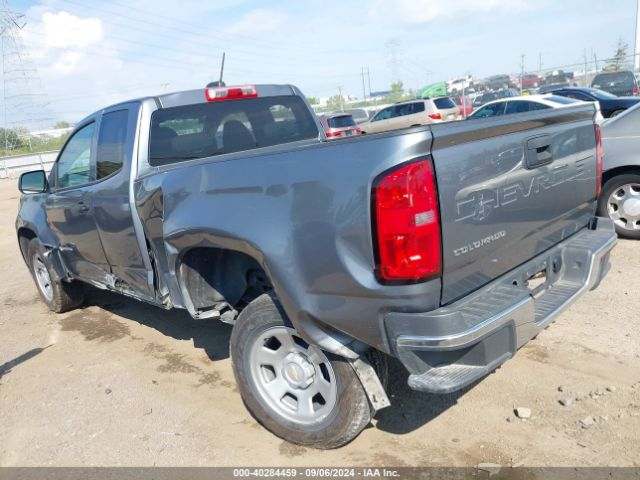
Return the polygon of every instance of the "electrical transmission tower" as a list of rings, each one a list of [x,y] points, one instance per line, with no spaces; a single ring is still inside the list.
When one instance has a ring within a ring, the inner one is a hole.
[[[386,43],[387,55],[388,62],[391,70],[391,83],[400,81],[399,66],[399,57],[400,41],[396,39],[392,39]]]
[[[18,145],[26,142],[31,145],[29,133],[36,130],[50,128],[53,120],[48,109],[48,98],[40,81],[37,70],[30,62],[22,41],[21,31],[26,26],[26,15],[11,10],[7,0],[0,0],[0,35],[2,62],[2,108],[0,122],[5,131],[3,143],[0,147],[6,155]]]

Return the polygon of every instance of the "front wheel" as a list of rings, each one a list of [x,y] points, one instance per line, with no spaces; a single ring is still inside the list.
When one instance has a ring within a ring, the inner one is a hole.
[[[84,297],[83,285],[77,281],[67,282],[56,280],[56,275],[47,257],[45,248],[36,237],[29,242],[27,253],[27,257],[30,269],[41,298],[52,312],[62,313],[75,308],[82,304]]]
[[[598,214],[601,216],[608,216],[613,220],[616,231],[620,237],[635,239],[640,239],[640,174],[624,174],[613,177],[604,184],[598,203]]]
[[[239,316],[232,332],[230,343],[230,350],[234,372],[244,403],[255,418],[272,433],[292,443],[324,449],[337,448],[347,443],[357,436],[371,420],[371,412],[366,394],[354,370],[345,359],[324,352],[319,348],[305,342],[287,320],[274,294],[264,294],[250,303]]]

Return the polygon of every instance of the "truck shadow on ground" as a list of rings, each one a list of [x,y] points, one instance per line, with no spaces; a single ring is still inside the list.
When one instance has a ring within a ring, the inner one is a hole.
[[[450,394],[431,394],[415,391],[408,387],[407,381],[409,374],[402,364],[397,359],[389,357],[389,380],[386,390],[391,402],[391,406],[379,411],[375,417],[377,421],[376,428],[383,431],[394,434],[404,434],[409,433],[421,427],[457,404],[458,399],[471,389],[475,384],[464,389]]]
[[[211,361],[216,361],[229,358],[229,341],[232,327],[217,320],[193,320],[185,310],[175,309],[167,311],[121,295],[87,286],[85,298],[85,308],[95,306],[121,317],[156,330],[162,334],[178,340],[192,340],[195,347],[203,349]],[[460,397],[464,395],[473,385],[455,393],[444,395],[434,395],[411,390],[407,384],[408,373],[398,360],[389,357],[389,380],[386,391],[391,401],[391,406],[378,412],[375,416],[377,429],[394,434],[406,434],[418,429],[455,405]]]
[[[85,300],[84,307],[96,306],[106,311],[154,329],[166,336],[181,340],[192,340],[195,347],[204,350],[210,360],[216,361],[225,359],[229,357],[229,340],[231,332],[231,326],[215,319],[203,320],[195,320],[184,310],[180,309],[166,310],[111,292],[87,286],[85,290]]]

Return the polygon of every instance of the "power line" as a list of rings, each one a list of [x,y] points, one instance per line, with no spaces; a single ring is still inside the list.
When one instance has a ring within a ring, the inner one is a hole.
[[[122,13],[100,7],[85,4],[75,0],[58,0],[64,3],[73,5],[89,11],[94,15],[96,11],[105,13],[112,17],[117,17],[117,21],[100,18],[102,22],[119,27],[134,28],[138,31],[142,31],[152,34],[154,38],[161,37],[173,40],[183,38],[185,34],[190,36],[190,43],[204,47],[210,53],[212,45],[211,41],[217,38],[223,42],[229,42],[229,40],[210,30],[205,34],[195,32],[191,29],[185,29],[176,27],[174,22],[170,25],[159,24],[149,20],[148,15],[143,18],[132,15],[127,9],[127,16],[123,17]],[[269,47],[269,42],[262,41],[262,39],[257,39],[252,42],[254,46],[249,50],[227,43],[219,48],[221,53],[222,49],[236,53],[248,54],[255,59],[256,50],[269,50],[269,55],[274,58],[280,58],[284,60],[292,60],[291,55],[274,54],[274,48]],[[316,54],[334,55],[344,53],[344,50],[338,50],[318,49]],[[309,50],[304,49],[298,50],[290,47],[276,47],[275,50],[290,50],[300,54],[308,54]],[[137,9],[149,14],[145,10]]]
[[[320,53],[325,53],[327,49],[319,49],[321,48],[303,46],[300,48],[296,48],[289,43],[269,41],[264,42],[264,39],[257,39],[251,36],[226,32],[217,34],[214,36],[223,37],[227,36],[233,39],[235,37],[248,40],[256,43],[262,46],[274,46],[277,48],[292,51],[300,51],[307,53],[314,51]],[[181,24],[191,28],[195,28],[208,34],[211,32],[200,25],[191,22],[181,21],[176,21],[176,19],[156,12],[151,12],[148,10],[119,2],[114,0],[110,0],[109,4],[121,6],[126,9],[128,15],[132,9],[145,14],[145,17],[151,16],[157,18],[166,19],[172,25]]]

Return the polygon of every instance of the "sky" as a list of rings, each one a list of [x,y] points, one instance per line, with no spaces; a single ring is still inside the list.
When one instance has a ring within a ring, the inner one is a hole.
[[[111,1],[71,0],[6,0],[12,9],[26,14],[27,25],[20,31],[30,64],[35,66],[53,118],[73,122],[102,107],[131,98],[201,87],[218,76],[221,54],[226,51],[225,78],[226,84],[287,83],[298,85],[307,96],[327,97],[341,92],[359,97],[363,95],[362,68],[369,68],[371,91],[388,90],[392,81],[401,80],[406,88],[420,88],[426,84],[470,73],[479,78],[494,74],[519,72],[523,53],[526,71],[538,71],[540,58],[544,69],[584,63],[585,48],[590,61],[612,56],[620,39],[628,43],[633,52],[637,0],[583,1],[579,0],[381,0],[329,2],[316,0],[298,1],[249,0]]]

